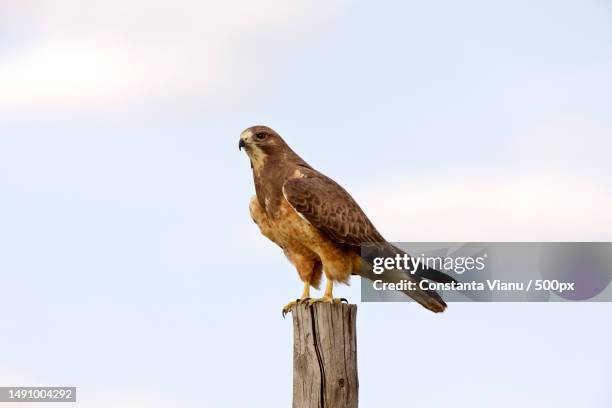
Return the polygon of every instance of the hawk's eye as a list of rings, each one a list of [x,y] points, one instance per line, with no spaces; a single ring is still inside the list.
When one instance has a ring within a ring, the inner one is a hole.
[[[265,133],[258,133],[254,136],[259,140],[264,140],[266,138],[267,134]]]

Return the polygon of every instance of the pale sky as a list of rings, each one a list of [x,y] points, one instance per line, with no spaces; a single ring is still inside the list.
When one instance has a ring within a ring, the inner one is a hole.
[[[278,248],[261,237],[248,214],[248,200],[254,192],[247,157],[236,148],[240,131],[254,123],[273,126],[304,159],[348,188],[386,238],[397,241],[612,241],[612,4],[605,0],[470,1],[263,1],[0,0],[0,271],[3,277],[0,385],[77,385],[79,407],[155,408],[159,407],[262,408],[289,406],[291,399],[291,320],[281,318],[281,307],[301,293],[301,282]],[[444,315],[433,315],[414,304],[367,304],[358,305],[358,347],[361,407],[375,407],[608,407],[612,402],[610,304],[452,304]],[[358,279],[349,287],[337,287],[335,294],[359,303]]]

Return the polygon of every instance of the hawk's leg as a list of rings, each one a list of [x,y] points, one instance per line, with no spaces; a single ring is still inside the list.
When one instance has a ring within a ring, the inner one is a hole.
[[[343,301],[348,303],[347,299],[339,298],[333,298],[333,280],[328,278],[326,284],[326,288],[323,297],[321,298],[310,299],[307,303],[311,306],[317,303],[342,303]]]
[[[291,302],[284,306],[282,312],[283,317],[290,312],[291,312],[294,306],[310,299],[310,287],[311,285],[309,281],[305,281],[304,283],[304,287],[303,292],[301,298]]]

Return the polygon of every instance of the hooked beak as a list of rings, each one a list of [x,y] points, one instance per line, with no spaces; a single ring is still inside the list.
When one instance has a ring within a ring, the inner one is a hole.
[[[238,147],[239,145],[239,150],[240,150],[245,147],[246,147],[246,143],[245,143],[244,139],[240,139],[239,142]]]

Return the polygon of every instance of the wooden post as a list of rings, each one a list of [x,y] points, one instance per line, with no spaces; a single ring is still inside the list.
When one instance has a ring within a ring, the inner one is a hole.
[[[356,350],[356,305],[318,303],[311,307],[301,304],[294,307],[292,312],[294,333],[293,381],[293,408],[358,408],[358,383]]]

